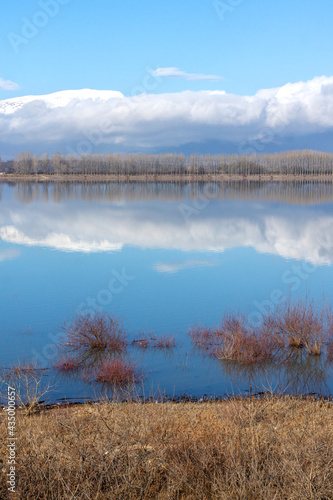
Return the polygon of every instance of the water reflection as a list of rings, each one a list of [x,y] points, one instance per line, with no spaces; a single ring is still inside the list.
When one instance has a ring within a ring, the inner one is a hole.
[[[209,394],[221,396],[232,393],[237,394],[245,394],[249,392],[257,393],[262,391],[278,394],[330,394],[329,380],[332,375],[331,367],[321,357],[307,356],[300,350],[295,349],[287,355],[288,359],[283,361],[260,364],[248,365],[208,358],[203,362],[203,369],[208,369],[216,381],[216,388]],[[72,383],[80,381],[86,382],[97,399],[106,394],[110,397],[127,394],[137,397],[141,397],[148,394],[158,399],[162,392],[160,388],[154,392],[149,379],[149,371],[143,372],[142,381],[135,384],[128,384],[118,385],[106,383],[102,384],[95,380],[97,371],[107,360],[110,355],[111,360],[115,359],[111,354],[105,353],[99,358],[87,360],[87,365],[82,364],[78,370],[64,371],[58,371],[56,379],[61,382],[66,381]],[[177,354],[182,358],[183,372],[182,376],[193,377],[195,373],[186,353],[186,367],[184,367],[184,353],[180,350]],[[164,351],[162,354],[165,362],[171,363],[175,355],[174,351]],[[232,391],[217,390],[219,380],[228,380],[228,385]],[[144,355],[135,358],[132,353],[131,357],[138,365],[143,366],[144,362]],[[189,396],[200,396],[196,390],[193,395],[189,392]]]
[[[332,392],[332,368],[319,357],[307,357],[301,352],[290,351],[283,361],[249,368],[223,361],[204,359],[186,345],[185,333],[190,324],[216,324],[227,308],[261,311],[274,291],[288,292],[289,284],[299,293],[304,283],[315,297],[320,298],[324,289],[332,300],[333,224],[333,183],[227,183],[221,184],[145,183],[70,184],[32,183],[1,185],[0,218],[0,237],[1,305],[0,344],[1,365],[7,366],[34,353],[45,361],[43,367],[54,364],[45,354],[50,343],[49,332],[56,333],[59,322],[89,300],[109,311],[121,314],[129,331],[136,335],[139,331],[171,332],[177,337],[177,350],[164,352],[128,348],[130,356],[133,352],[146,371],[145,392],[150,393],[152,382],[170,394],[184,392],[197,395],[207,392],[218,394],[235,390],[275,388],[292,392]],[[61,377],[61,396],[80,396],[103,390],[93,379],[92,372],[104,362],[116,358],[111,353],[87,354],[78,360],[79,368]],[[107,302],[108,285],[115,269],[119,275],[123,269],[134,278]],[[30,328],[37,334],[13,343],[14,334]],[[301,264],[287,262],[296,258]]]
[[[110,202],[169,201],[181,201],[187,198],[191,200],[201,199],[209,190],[215,198],[223,200],[238,200],[275,201],[292,204],[318,204],[332,201],[333,195],[333,182],[324,180],[319,182],[303,181],[264,182],[256,181],[229,181],[223,182],[130,182],[83,182],[79,183],[67,182],[34,182],[13,183],[15,191],[15,197],[20,203],[28,204],[38,201],[58,203],[73,201],[92,202]]]
[[[289,259],[302,259],[313,264],[331,264],[333,257],[333,219],[332,204],[304,206],[263,202],[265,193],[270,196],[270,189],[277,193],[276,185],[257,187],[247,184],[238,195],[238,199],[253,197],[253,201],[233,201],[232,188],[228,185],[209,185],[197,186],[181,184],[114,184],[78,185],[30,184],[15,185],[15,192],[19,199],[26,198],[31,202],[31,197],[40,201],[23,206],[12,200],[2,205],[0,217],[0,240],[13,244],[46,247],[63,251],[86,252],[120,252],[126,245],[144,249],[173,249],[185,252],[194,251],[220,253],[230,248],[251,247],[260,253],[277,255]],[[296,193],[292,194],[292,185],[282,185],[280,194],[283,198],[289,193],[290,200],[304,197],[313,202],[332,197],[332,184],[314,184],[311,191],[309,184],[303,183],[297,186]],[[176,272],[187,267],[215,265],[209,260],[202,259],[196,262],[176,263],[170,268],[168,263],[158,262],[153,265],[157,272]],[[111,201],[113,203],[92,203],[96,200]],[[57,202],[44,203],[51,198]]]
[[[250,387],[255,391],[267,391],[277,393],[308,394],[310,393],[323,394],[327,394],[330,392],[328,383],[331,375],[331,367],[322,356],[309,356],[303,349],[291,348],[284,352],[280,359],[267,363],[247,365],[226,360],[214,360],[211,364],[211,369],[215,371],[216,375],[220,372],[231,380],[233,386],[239,388]]]

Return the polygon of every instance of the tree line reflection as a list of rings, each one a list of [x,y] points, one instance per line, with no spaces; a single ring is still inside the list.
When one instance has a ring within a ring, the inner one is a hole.
[[[78,202],[146,202],[150,201],[179,202],[186,199],[193,200],[206,200],[215,199],[235,201],[243,200],[264,201],[273,201],[294,204],[302,204],[307,205],[331,202],[333,198],[333,183],[329,181],[312,182],[308,181],[263,182],[257,181],[199,182],[195,183],[177,182],[151,182],[143,183],[133,182],[47,182],[23,182],[14,184],[15,199],[21,203],[27,204],[39,201],[46,203]],[[1,199],[1,186],[0,188],[0,201]]]

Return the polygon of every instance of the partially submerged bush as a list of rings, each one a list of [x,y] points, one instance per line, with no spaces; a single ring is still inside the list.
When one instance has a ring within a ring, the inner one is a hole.
[[[88,314],[76,314],[72,320],[63,324],[62,328],[66,335],[66,343],[62,346],[74,351],[101,350],[109,350],[117,352],[125,350],[127,346],[127,336],[118,319],[114,316],[99,312],[94,315]]]
[[[270,360],[273,356],[273,352],[274,346],[270,338],[263,335],[258,335],[246,321],[243,315],[226,314],[219,326],[214,328],[202,327],[198,327],[192,328],[189,332],[192,342],[216,358],[226,360],[247,364],[261,362]]]
[[[301,348],[305,347],[309,355],[320,355],[326,343],[332,338],[333,330],[333,315],[332,306],[324,301],[320,306],[316,304],[314,300],[309,300],[306,296],[305,299],[298,299],[295,303],[288,299],[281,303],[270,317],[272,332],[273,337],[277,343],[287,346]]]
[[[199,346],[204,353],[208,353],[220,359],[233,361],[246,364],[268,361],[276,358],[280,351],[289,348],[305,348],[309,355],[319,355],[327,348],[327,356],[332,356],[333,347],[329,347],[333,344],[333,313],[332,306],[324,301],[321,305],[317,305],[313,300],[309,301],[307,297],[294,302],[290,299],[284,300],[271,312],[264,315],[259,326],[254,327],[242,314],[226,313],[218,327],[197,327],[190,329],[189,334],[194,345]]]
[[[252,328],[252,326],[247,324],[244,316],[234,316],[228,313],[223,319],[216,335],[217,342],[219,342],[217,346],[212,348],[211,354],[220,359],[225,359],[238,362],[245,364],[258,363],[271,360],[273,356],[274,346],[269,336],[257,333]]]
[[[136,384],[140,382],[143,377],[142,372],[135,363],[128,360],[122,359],[116,359],[104,362],[101,366],[96,369],[95,378],[96,382],[107,385],[112,386],[124,386]]]
[[[72,372],[76,371],[80,368],[80,364],[78,359],[75,358],[70,356],[66,357],[65,356],[61,356],[59,360],[55,363],[54,367],[57,371],[62,372]]]

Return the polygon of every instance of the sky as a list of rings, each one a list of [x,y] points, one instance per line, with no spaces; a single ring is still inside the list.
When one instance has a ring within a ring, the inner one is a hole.
[[[0,6],[0,101],[23,96],[48,94],[68,90],[87,89],[119,91],[127,98],[140,94],[169,96],[172,109],[182,100],[179,93],[191,92],[191,101],[202,92],[222,91],[238,98],[239,106],[247,108],[242,96],[255,96],[263,89],[273,89],[333,75],[332,64],[333,34],[331,27],[333,4],[330,0],[278,0],[167,0],[138,2],[134,0],[38,0],[14,0]],[[180,133],[181,118],[177,116],[173,118],[177,136],[167,141],[156,141],[156,148],[173,149],[196,147],[204,142],[215,152],[230,149],[239,150],[239,145],[230,147],[230,138],[224,135],[224,129],[218,134],[188,133],[188,120]],[[67,147],[57,133],[53,133],[53,121],[49,123],[50,139],[39,151],[29,137],[23,138],[20,129],[10,148],[3,146],[9,142],[6,132],[15,128],[16,122],[1,124],[0,112],[0,145],[3,157],[28,147],[39,154],[43,148],[51,153],[55,147],[65,152]],[[309,134],[316,134],[309,144],[326,151],[332,148],[331,124],[319,130],[306,129],[302,139],[292,140],[290,134],[272,148],[284,149],[308,144]],[[126,133],[130,140],[123,140],[123,135],[105,141],[104,148],[128,150],[130,141],[135,150],[155,147],[141,138],[133,140],[129,125],[125,122]],[[215,117],[203,123],[204,129],[217,125]],[[167,113],[164,107],[146,133]],[[68,120],[65,115],[63,124],[68,138]],[[39,111],[35,109],[32,118],[37,120]],[[142,104],[151,107],[157,104],[148,101]],[[79,137],[73,136],[68,142],[77,142]],[[253,138],[259,131],[255,126]],[[245,137],[252,137],[248,129]],[[52,136],[57,136],[57,140],[52,142]],[[325,84],[332,85],[328,79]]]

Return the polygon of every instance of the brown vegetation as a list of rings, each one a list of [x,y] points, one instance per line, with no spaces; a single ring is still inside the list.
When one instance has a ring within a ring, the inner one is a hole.
[[[244,316],[240,315],[235,315],[228,313],[224,317],[218,327],[211,329],[204,327],[200,327],[192,328],[189,333],[194,343],[207,351],[211,355],[219,359],[233,361],[247,364],[264,362],[272,359],[275,346],[270,336],[263,332],[259,333],[254,331],[251,326],[247,324]]]
[[[66,335],[66,341],[63,345],[66,349],[75,352],[80,352],[90,350],[108,350],[116,352],[120,352],[126,349],[127,343],[127,336],[118,319],[114,316],[104,313],[99,312],[93,315],[89,314],[76,314],[73,319],[63,324],[62,328]]]
[[[76,371],[80,368],[80,364],[78,359],[76,359],[73,357],[66,357],[62,355],[58,361],[54,364],[53,368],[58,371],[61,372],[72,372]]]
[[[310,300],[306,297],[293,302],[289,299],[283,302],[276,309],[273,314],[269,316],[269,321],[271,325],[271,330],[276,342],[299,348],[305,347],[309,355],[320,355],[328,341],[333,337],[333,313],[332,306],[323,300],[321,305],[316,304],[314,300]]]
[[[189,334],[194,345],[198,346],[205,354],[209,354],[223,360],[229,360],[246,364],[268,361],[277,357],[281,358],[281,349],[294,348],[305,348],[309,355],[321,355],[327,346],[327,353],[331,352],[330,347],[333,337],[333,310],[331,305],[323,300],[322,304],[318,304],[306,297],[293,302],[290,298],[284,300],[271,312],[265,314],[259,326],[255,327],[243,315],[226,313],[218,327],[195,327],[190,329]]]
[[[3,368],[0,372],[0,400],[6,401],[7,397],[7,386],[15,388],[16,403],[21,405],[24,409],[24,412],[29,415],[34,413],[40,411],[40,406],[44,399],[52,389],[51,383],[46,372],[49,370],[45,368],[38,368],[36,363],[19,363],[9,368]]]
[[[95,378],[96,382],[113,387],[114,386],[119,386],[119,387],[136,384],[140,382],[143,378],[142,371],[138,368],[137,364],[126,359],[120,359],[108,360],[104,362],[104,363],[97,367],[95,374]]]
[[[38,415],[28,417],[17,411],[17,429],[18,437],[16,474],[17,482],[16,499],[91,499],[101,500],[140,499],[165,500],[188,499],[195,500],[246,499],[250,500],[333,499],[333,417],[332,402],[309,399],[267,397],[263,399],[233,399],[216,403],[144,404],[135,403],[70,406],[45,411]],[[0,470],[0,497],[5,500],[10,498],[7,489],[6,442],[7,420],[3,411],[0,420],[0,456],[3,464]]]

